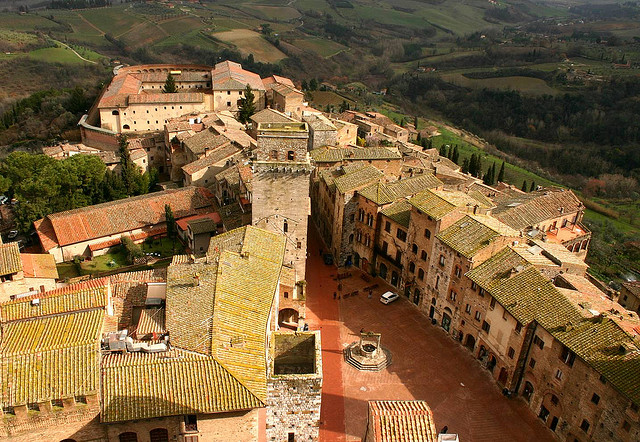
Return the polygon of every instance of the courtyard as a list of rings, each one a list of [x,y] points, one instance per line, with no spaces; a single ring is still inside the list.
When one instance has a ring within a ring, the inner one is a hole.
[[[325,265],[319,253],[320,243],[315,229],[310,226],[309,255],[307,263],[307,321],[311,329],[320,329],[322,333],[323,366],[324,376],[320,441],[357,441],[364,437],[367,421],[367,400],[426,400],[432,409],[438,431],[447,425],[449,433],[458,433],[461,441],[553,441],[553,436],[535,417],[521,398],[509,399],[503,396],[488,372],[484,370],[467,349],[452,339],[438,325],[432,325],[405,296],[387,306],[379,301],[380,295],[391,288],[377,277],[365,282],[362,272],[353,268],[347,270]],[[362,372],[347,364],[343,358],[343,348],[357,340],[361,329],[382,333],[381,345],[391,351],[393,363],[381,372]],[[378,284],[370,298],[364,288]],[[341,283],[340,299],[333,299],[333,293],[338,291],[338,283]],[[338,281],[336,276],[347,272],[352,275]],[[355,295],[343,296],[357,291]]]

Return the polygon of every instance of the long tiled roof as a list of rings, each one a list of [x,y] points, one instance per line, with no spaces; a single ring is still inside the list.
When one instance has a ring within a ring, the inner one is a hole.
[[[6,275],[18,272],[22,270],[22,262],[20,256],[19,246],[17,242],[13,242],[5,244],[0,244],[0,275]]]
[[[407,197],[428,189],[441,186],[443,183],[437,178],[433,174],[427,173],[389,183],[379,182],[366,187],[358,191],[358,194],[366,198],[379,205],[387,204],[402,198]]]
[[[218,362],[212,357],[175,350],[168,353],[150,354],[109,355],[104,357],[102,379],[104,385],[101,420],[105,422],[125,421],[177,415],[226,412],[244,410],[263,406],[263,403]]]
[[[59,277],[54,256],[49,254],[30,254],[22,253],[21,258],[25,278],[45,278],[56,279]]]
[[[278,122],[282,123],[293,122],[297,121],[285,114],[271,108],[266,108],[262,110],[257,112],[250,117],[251,120],[256,123],[272,123]]]
[[[426,402],[422,401],[369,401],[369,409],[372,421],[370,424],[373,428],[373,441],[378,442],[436,442],[438,438],[432,412]]]
[[[496,239],[501,236],[506,236],[517,237],[519,233],[489,216],[467,215],[462,218],[437,235],[438,239],[467,258],[472,258],[476,253],[490,244]]]
[[[132,95],[129,95],[128,100],[128,104],[138,104],[157,103],[161,104],[166,103],[200,103],[204,101],[204,93],[184,92],[180,93],[144,93]]]
[[[164,308],[144,308],[141,312],[136,330],[136,334],[139,339],[142,336],[155,333],[158,334],[165,333],[165,312]]]
[[[142,83],[136,76],[124,73],[122,73],[114,77],[102,95],[97,108],[114,107],[123,107],[127,105],[127,99],[129,95],[139,93],[141,89]]]
[[[583,317],[573,304],[529,263],[508,247],[466,274],[474,282],[485,289],[508,311],[521,323],[526,325],[532,321],[536,322],[603,376],[624,395],[640,406],[640,350],[631,337],[611,318],[600,316],[588,319]]]
[[[36,222],[36,229],[43,244],[62,246],[122,233],[164,222],[165,210],[165,205],[170,205],[176,218],[181,218],[203,212],[212,205],[212,195],[206,189],[195,187],[188,187],[180,189],[172,189],[100,204],[49,215],[45,218]]]
[[[372,165],[368,165],[357,170],[335,178],[334,183],[340,193],[345,193],[357,190],[362,187],[381,179],[384,174]]]
[[[228,138],[214,131],[212,127],[197,133],[184,141],[185,147],[191,151],[195,156],[199,156],[205,153],[205,148],[211,151],[231,142]]]
[[[104,310],[96,309],[90,311],[43,317],[24,321],[17,321],[2,325],[3,340],[1,348],[1,361],[0,382],[2,386],[2,406],[10,406],[41,402],[97,392],[99,388],[99,370],[100,356],[98,342],[104,317]]]
[[[495,217],[499,219],[504,223],[516,229],[522,229],[531,226],[535,226],[546,220],[556,218],[560,216],[564,213],[568,214],[575,213],[583,207],[581,203],[572,191],[568,190],[560,191],[554,190],[521,195],[517,197],[501,198],[497,199],[498,206],[493,211]]]
[[[265,87],[259,75],[243,69],[240,64],[229,61],[217,63],[211,73],[213,90],[241,90],[245,89],[246,85],[250,85],[252,89],[265,91]]]
[[[310,152],[310,156],[316,163],[339,162],[346,160],[386,160],[401,159],[402,155],[398,151],[382,147],[356,148],[335,148],[321,147]]]
[[[65,290],[58,290],[42,294],[38,294],[5,302],[0,305],[0,314],[2,322],[6,322],[27,319],[36,317],[90,309],[103,308],[108,304],[107,288],[103,283],[100,287],[85,287],[82,285],[78,287],[71,286]],[[37,299],[37,304],[33,302]]]
[[[411,205],[408,201],[404,200],[400,200],[384,208],[381,213],[394,221],[399,224],[407,228],[409,227],[411,207]]]

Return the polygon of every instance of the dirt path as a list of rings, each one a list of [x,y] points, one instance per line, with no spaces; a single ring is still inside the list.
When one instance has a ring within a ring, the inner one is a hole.
[[[85,18],[82,14],[78,13],[78,16],[86,23],[91,27],[98,31],[100,34],[101,35],[105,35],[106,33],[96,26],[91,22]]]
[[[55,40],[52,40],[55,42],[69,49],[78,57],[84,61],[89,62],[87,63],[98,64],[96,63],[98,62],[87,59],[82,56],[76,51],[73,48],[66,44]]]

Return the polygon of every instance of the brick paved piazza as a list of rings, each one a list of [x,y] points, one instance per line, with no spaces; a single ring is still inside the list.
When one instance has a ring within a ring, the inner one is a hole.
[[[352,277],[342,280],[342,293],[349,292],[376,283],[380,284],[370,300],[362,290],[358,295],[333,301],[333,292],[337,290],[337,268],[323,265],[319,252],[319,244],[315,230],[310,227],[309,257],[307,267],[307,320],[311,328],[322,330],[323,367],[324,375],[320,440],[328,442],[339,441],[359,441],[365,434],[368,400],[426,400],[432,409],[438,430],[447,425],[450,432],[459,433],[461,441],[551,441],[556,439],[529,411],[522,399],[506,399],[487,373],[466,349],[446,335],[440,327],[432,325],[405,297],[389,305],[380,304],[379,297],[387,289],[379,278],[366,283],[358,270],[351,269]],[[361,328],[382,333],[381,344],[392,352],[393,364],[386,369],[378,373],[361,372],[344,362],[341,349],[356,340]]]

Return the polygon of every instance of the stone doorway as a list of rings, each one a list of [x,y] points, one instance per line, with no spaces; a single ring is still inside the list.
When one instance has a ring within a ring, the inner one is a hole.
[[[476,341],[474,337],[470,334],[468,334],[466,338],[465,344],[464,344],[466,348],[468,348],[472,353],[474,350]]]

